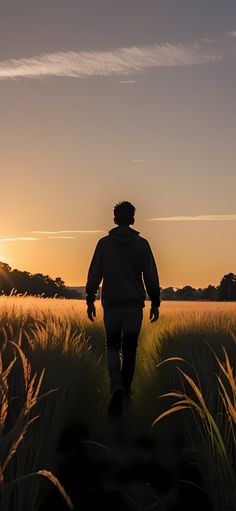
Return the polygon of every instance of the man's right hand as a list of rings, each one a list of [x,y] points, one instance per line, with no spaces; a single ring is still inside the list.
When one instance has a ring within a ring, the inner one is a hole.
[[[88,318],[92,321],[94,321],[94,320],[96,316],[96,309],[94,303],[91,303],[87,305],[87,314]]]
[[[150,312],[150,317],[151,323],[152,323],[158,320],[159,316],[159,308],[157,307],[151,307]]]

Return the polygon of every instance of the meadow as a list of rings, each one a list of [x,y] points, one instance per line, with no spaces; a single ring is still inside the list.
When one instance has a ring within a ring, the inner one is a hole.
[[[68,508],[83,509],[101,505],[104,510],[147,510],[156,509],[165,511],[182,509],[186,506],[196,509],[219,511],[236,510],[236,451],[235,447],[236,421],[236,303],[192,302],[162,302],[159,321],[153,324],[149,322],[149,303],[144,310],[144,320],[140,336],[132,401],[125,408],[120,419],[111,421],[106,414],[110,393],[105,361],[105,337],[100,303],[96,301],[97,317],[94,323],[87,321],[85,301],[21,296],[0,296],[1,383],[0,444],[1,511],[40,511],[54,508],[60,511]]]

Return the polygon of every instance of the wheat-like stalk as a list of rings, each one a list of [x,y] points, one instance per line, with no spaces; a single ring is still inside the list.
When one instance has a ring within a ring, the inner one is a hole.
[[[70,497],[67,493],[62,485],[56,476],[51,472],[47,470],[43,469],[36,472],[31,473],[17,478],[10,482],[5,485],[4,489],[5,493],[10,491],[18,484],[27,480],[31,479],[32,477],[36,477],[41,476],[46,478],[51,481],[58,490],[66,502],[69,508],[69,509],[74,510],[74,507]]]
[[[7,467],[23,440],[30,425],[38,419],[39,414],[30,419],[30,412],[41,398],[56,390],[49,391],[40,396],[39,395],[43,380],[45,369],[43,369],[38,377],[36,372],[32,375],[31,366],[26,356],[20,346],[12,341],[8,342],[13,348],[15,353],[13,358],[4,371],[3,367],[2,354],[0,350],[0,496],[11,489],[14,485],[31,477],[40,475],[48,478],[57,488],[67,503],[70,509],[74,509],[70,498],[57,478],[50,471],[42,470],[16,478],[9,482],[5,483],[4,475]],[[4,434],[4,428],[6,423],[9,407],[9,390],[8,377],[17,359],[17,355],[21,362],[23,376],[24,380],[25,400],[18,416],[15,422],[11,427],[8,432]]]
[[[178,398],[168,409],[161,413],[152,423],[152,427],[156,426],[163,419],[179,411],[186,410],[190,410],[193,414],[198,428],[204,443],[203,454],[211,459],[210,466],[215,464],[217,471],[222,472],[226,481],[226,487],[230,481],[232,502],[236,495],[235,471],[230,458],[230,453],[227,447],[230,443],[227,437],[230,434],[232,439],[231,445],[235,445],[236,411],[236,381],[229,357],[224,347],[223,349],[224,357],[224,361],[221,361],[215,353],[215,357],[222,375],[216,374],[218,385],[218,392],[221,397],[224,410],[225,421],[229,423],[229,428],[226,428],[227,436],[226,435],[221,423],[217,419],[219,414],[213,415],[207,404],[199,384],[184,371],[177,366],[177,370],[193,393],[193,397],[186,391],[185,386],[183,391],[173,391],[163,394],[158,397],[165,398]],[[174,357],[162,362],[164,363],[176,359],[177,361],[180,357]],[[200,422],[196,420],[199,416]],[[223,381],[223,374],[226,381]]]

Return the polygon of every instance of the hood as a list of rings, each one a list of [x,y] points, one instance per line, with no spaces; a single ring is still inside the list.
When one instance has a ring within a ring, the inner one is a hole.
[[[119,226],[114,228],[109,231],[109,235],[112,239],[114,241],[118,244],[120,245],[124,245],[128,244],[134,240],[135,239],[136,239],[139,234],[139,232],[133,229],[128,226]]]

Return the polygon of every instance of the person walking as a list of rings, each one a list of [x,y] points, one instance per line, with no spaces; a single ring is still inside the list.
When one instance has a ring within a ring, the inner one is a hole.
[[[93,322],[96,316],[95,299],[100,284],[102,281],[102,291],[101,298],[104,314],[104,324],[106,336],[106,356],[111,388],[111,398],[108,408],[108,414],[112,417],[117,417],[122,413],[124,397],[129,399],[135,368],[136,353],[143,316],[143,309],[145,305],[146,291],[151,301],[150,318],[152,323],[158,320],[160,301],[160,288],[157,267],[148,241],[140,236],[139,232],[130,227],[135,221],[135,207],[127,200],[114,205],[114,222],[117,226],[109,231],[108,235],[102,238],[98,242],[89,267],[86,288],[87,316]]]

